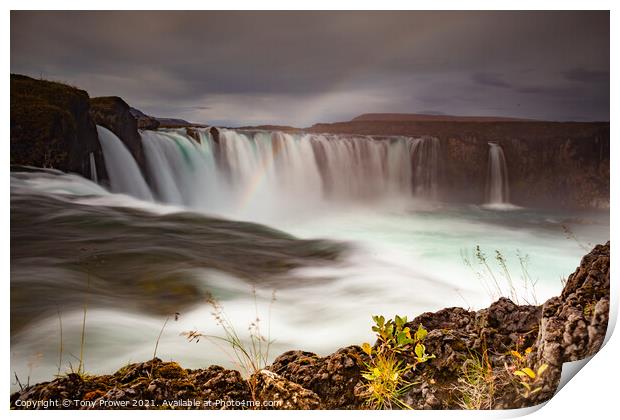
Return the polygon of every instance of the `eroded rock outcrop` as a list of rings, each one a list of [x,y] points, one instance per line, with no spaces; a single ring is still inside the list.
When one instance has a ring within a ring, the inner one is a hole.
[[[331,409],[354,409],[362,407],[363,401],[355,393],[355,387],[360,383],[363,364],[362,363],[365,357],[359,346],[352,346],[341,349],[327,357],[321,357],[313,353],[300,351],[289,351],[276,358],[273,363],[268,369],[314,392],[321,398],[322,408]]]
[[[90,106],[87,92],[65,84],[43,80],[38,80],[23,75],[11,74],[10,159],[12,165],[25,165],[77,173],[87,178],[91,178],[90,155],[94,157],[98,180],[107,180],[102,150],[99,143],[95,126],[89,114]]]
[[[296,383],[268,370],[264,369],[254,374],[249,381],[254,389],[254,398],[264,409],[319,409],[321,405],[321,399],[313,392]]]
[[[610,245],[608,241],[606,245],[597,245],[590,253],[583,257],[581,264],[577,270],[569,276],[561,296],[550,299],[542,306],[542,318],[535,346],[536,352],[530,356],[530,362],[538,366],[543,363],[549,365],[542,391],[536,396],[536,400],[541,402],[551,398],[558,385],[563,363],[580,360],[597,353],[604,341],[608,326],[610,299]]]
[[[89,376],[72,373],[49,382],[39,384],[11,396],[11,406],[16,408],[16,399],[51,402],[49,408],[70,409],[102,409],[171,408],[204,409],[243,408],[252,400],[248,384],[237,371],[224,369],[218,366],[211,366],[207,369],[187,370],[172,362],[163,362],[157,358],[147,362],[132,364],[120,369],[112,375]],[[179,401],[185,401],[187,405],[179,406]],[[76,403],[76,401],[87,401],[87,403]]]

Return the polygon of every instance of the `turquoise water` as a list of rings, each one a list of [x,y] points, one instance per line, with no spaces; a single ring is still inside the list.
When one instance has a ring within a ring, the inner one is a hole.
[[[314,206],[282,216],[247,212],[239,217],[283,232],[271,234],[269,229],[232,222],[214,222],[211,217],[227,217],[226,213],[207,214],[181,207],[141,201],[125,195],[113,194],[83,178],[52,172],[12,175],[12,219],[21,215],[55,224],[52,237],[34,223],[12,231],[12,241],[29,241],[12,251],[12,297],[53,295],[61,313],[64,350],[61,371],[76,365],[83,313],[80,302],[88,295],[85,368],[92,373],[104,373],[116,370],[128,362],[150,359],[167,313],[180,311],[179,321],[168,322],[158,348],[158,356],[192,368],[216,364],[235,367],[224,350],[210,342],[188,343],[181,334],[193,330],[222,335],[211,314],[213,308],[195,295],[208,292],[220,301],[229,320],[242,335],[258,315],[264,332],[275,340],[270,357],[294,348],[327,354],[343,346],[373,340],[369,322],[372,314],[407,315],[410,319],[421,313],[455,305],[475,309],[489,305],[497,296],[490,286],[490,275],[473,255],[476,245],[487,255],[488,264],[506,294],[511,294],[494,253],[498,249],[504,257],[513,282],[516,300],[538,304],[562,291],[562,280],[574,271],[588,248],[609,239],[609,212],[571,212],[517,208],[495,210],[477,206],[452,206],[405,200]],[[53,308],[36,316],[14,330],[11,337],[11,370],[33,382],[50,379],[59,370],[59,313]],[[70,264],[72,253],[61,251],[84,240],[107,252],[108,265],[93,277],[93,286],[84,294],[84,275]],[[135,293],[128,288],[150,270],[159,273],[166,282],[192,281],[186,296]],[[315,250],[336,243],[345,243],[338,259],[318,257]],[[536,287],[524,281],[517,253],[529,256],[527,270]],[[297,260],[284,271],[267,268]],[[140,250],[157,253],[157,259],[146,260]],[[286,234],[302,239],[320,239],[325,241],[302,243]],[[19,315],[19,308],[13,300],[12,316]],[[473,268],[462,260],[468,254]]]

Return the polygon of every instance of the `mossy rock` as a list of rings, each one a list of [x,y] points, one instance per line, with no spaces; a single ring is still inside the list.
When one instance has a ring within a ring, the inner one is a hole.
[[[156,368],[155,373],[158,376],[167,379],[180,379],[188,376],[186,372],[178,363],[173,362],[169,362],[159,366]]]

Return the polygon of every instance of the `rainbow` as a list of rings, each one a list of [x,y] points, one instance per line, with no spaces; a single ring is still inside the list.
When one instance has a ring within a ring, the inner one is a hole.
[[[244,190],[240,196],[237,206],[237,211],[241,212],[246,208],[252,199],[257,193],[261,184],[263,183],[269,170],[273,165],[276,160],[276,158],[280,153],[283,148],[279,144],[279,142],[274,142],[273,139],[274,132],[272,135],[272,153],[263,155],[261,158],[261,163],[255,173],[249,179]]]

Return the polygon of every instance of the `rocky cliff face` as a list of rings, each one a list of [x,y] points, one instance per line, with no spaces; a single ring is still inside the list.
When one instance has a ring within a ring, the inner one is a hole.
[[[99,181],[107,178],[101,147],[98,140],[95,125],[89,114],[90,107],[88,94],[82,90],[59,83],[33,79],[29,77],[11,74],[11,115],[10,120],[11,164],[60,169],[61,171],[78,173],[87,178],[91,178],[90,153],[94,156]]]
[[[146,162],[141,140],[138,130],[139,124],[131,111],[140,112],[133,109],[120,97],[107,97],[89,98],[88,92],[60,83],[34,79],[21,75],[11,75],[11,164],[32,166],[58,169],[65,172],[74,172],[91,179],[90,154],[94,157],[98,180],[104,182],[108,179],[103,154],[95,125],[104,126],[116,134],[129,150],[146,176]],[[144,117],[140,119],[143,128],[158,128],[159,122],[141,113]]]
[[[503,297],[487,308],[477,311],[454,308],[421,314],[407,325],[414,331],[422,324],[428,332],[424,341],[426,352],[436,357],[405,374],[410,384],[400,397],[407,406],[416,409],[456,409],[460,408],[499,409],[519,408],[536,405],[552,397],[557,388],[563,362],[578,360],[596,353],[600,348],[607,332],[610,298],[610,244],[597,246],[583,258],[579,267],[568,279],[561,295],[553,298],[541,305],[518,305]],[[212,366],[206,369],[186,370],[172,362],[164,363],[159,359],[127,366],[112,375],[96,376],[65,375],[52,381],[27,387],[11,396],[11,408],[23,408],[28,401],[50,401],[51,408],[62,408],[60,401],[68,399],[74,402],[68,408],[120,408],[104,404],[111,401],[125,404],[130,408],[171,408],[164,405],[171,400],[200,401],[199,405],[184,406],[180,408],[241,408],[356,409],[368,407],[363,391],[366,380],[363,376],[369,356],[358,346],[350,346],[324,357],[305,351],[290,351],[278,356],[271,365],[244,380],[237,371]],[[404,362],[413,362],[416,356],[414,348],[399,349],[397,357]],[[266,401],[276,402],[268,407],[247,405]],[[137,406],[135,401],[153,401],[154,406]],[[90,402],[78,406],[74,400]],[[222,401],[217,406],[211,403],[216,400]]]
[[[314,132],[372,135],[432,136],[439,138],[441,155],[440,188],[443,200],[467,201],[477,203],[484,202],[488,165],[488,142],[498,143],[504,150],[507,162],[511,200],[516,205],[585,208],[609,208],[610,135],[609,123],[591,123],[488,120],[483,119],[474,121],[449,119],[444,121],[394,120],[369,120],[364,118],[341,123],[317,124],[307,130]]]
[[[141,111],[132,107],[130,109],[131,113],[137,121],[138,129],[145,130],[155,130],[160,127],[159,121],[153,117],[145,114]]]
[[[143,171],[146,166],[145,157],[141,140],[138,130],[138,123],[136,119],[132,114],[130,106],[120,97],[113,96],[111,97],[98,97],[90,99],[90,114],[94,122],[110,130],[120,138],[127,147],[139,166]]]

